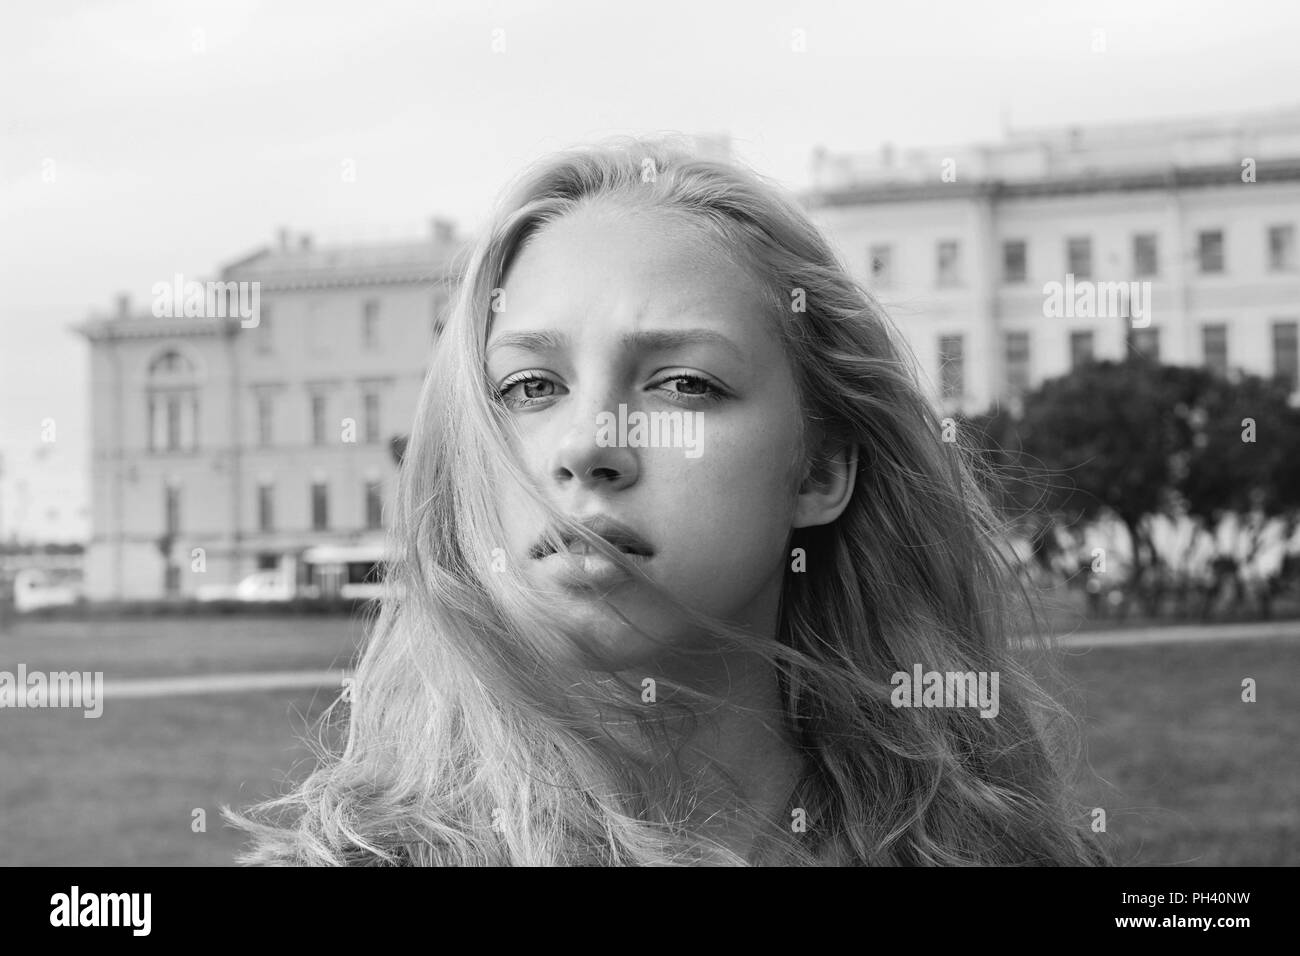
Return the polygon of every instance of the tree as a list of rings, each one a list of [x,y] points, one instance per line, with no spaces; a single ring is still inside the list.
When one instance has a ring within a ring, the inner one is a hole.
[[[1189,513],[1208,533],[1231,517],[1240,537],[1244,534],[1246,562],[1258,555],[1270,523],[1281,521],[1287,539],[1293,534],[1300,516],[1300,411],[1289,406],[1286,386],[1255,376],[1243,376],[1235,381],[1210,377],[1194,395],[1187,396],[1193,435],[1177,487]],[[1206,595],[1205,614],[1226,577],[1231,577],[1237,602],[1242,596],[1241,567],[1235,547],[1216,562],[1219,573],[1212,590]],[[1284,575],[1278,574],[1268,581],[1259,596],[1263,616],[1271,614],[1271,600]]]
[[[1166,510],[1172,505],[1178,456],[1190,446],[1192,431],[1188,407],[1180,408],[1180,396],[1196,392],[1196,381],[1204,370],[1161,365],[1139,358],[1124,361],[1087,363],[1068,375],[1043,382],[1036,390],[1025,396],[1020,438],[1024,454],[1037,461],[1046,474],[1043,488],[1047,504],[1069,525],[1098,519],[1105,510],[1115,515],[1128,531],[1133,557],[1130,581],[1132,592],[1147,594],[1149,612],[1156,613],[1155,600],[1143,584],[1159,563],[1147,529],[1146,517]]]

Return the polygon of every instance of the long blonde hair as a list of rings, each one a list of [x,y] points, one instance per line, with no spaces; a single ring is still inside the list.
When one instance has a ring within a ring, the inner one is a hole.
[[[288,794],[227,817],[253,837],[243,862],[281,864],[656,864],[753,862],[693,834],[684,822],[702,798],[697,781],[654,764],[625,732],[664,744],[669,717],[694,720],[709,696],[685,686],[667,709],[644,707],[638,686],[616,678],[584,681],[547,649],[570,637],[517,571],[498,561],[504,535],[492,496],[502,481],[529,482],[509,451],[509,422],[484,371],[484,351],[493,298],[525,240],[581,204],[607,200],[673,212],[704,228],[754,273],[795,371],[810,450],[816,441],[852,442],[861,450],[856,487],[844,513],[832,524],[791,533],[808,566],[785,573],[776,639],[759,642],[718,621],[700,621],[719,640],[744,642],[777,670],[788,728],[807,764],[792,814],[804,822],[775,837],[775,862],[845,864],[1077,864],[1105,862],[1062,785],[1076,726],[1011,656],[1008,638],[1030,623],[999,541],[999,524],[979,488],[976,457],[964,443],[941,441],[941,425],[918,384],[914,364],[880,307],[851,275],[797,203],[771,182],[738,163],[702,158],[667,140],[627,139],[558,153],[528,170],[504,197],[475,243],[423,392],[399,477],[392,542],[399,560],[359,665],[350,702],[334,704],[325,718],[347,730],[342,750],[321,746],[316,769]],[[894,707],[890,677],[919,663],[932,670],[1000,673],[1000,713],[988,719],[969,707]],[[604,543],[548,508],[556,523],[600,548]],[[795,289],[804,290],[804,310],[789,308]]]

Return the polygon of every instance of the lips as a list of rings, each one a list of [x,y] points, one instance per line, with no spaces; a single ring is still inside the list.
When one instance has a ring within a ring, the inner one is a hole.
[[[578,519],[578,523],[625,554],[642,557],[653,556],[654,550],[645,540],[625,525],[605,516],[595,516],[588,518]],[[564,550],[573,555],[588,555],[597,553],[589,543],[567,532],[560,533]],[[530,555],[535,559],[544,558],[557,552],[548,540],[541,539],[531,548]]]

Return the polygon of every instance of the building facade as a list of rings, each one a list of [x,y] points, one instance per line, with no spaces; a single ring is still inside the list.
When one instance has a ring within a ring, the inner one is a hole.
[[[230,587],[257,571],[280,570],[293,578],[305,572],[295,559],[319,546],[381,545],[397,467],[392,441],[408,433],[431,352],[451,299],[462,244],[446,221],[435,220],[429,240],[329,248],[281,232],[279,242],[222,269],[221,283],[256,283],[260,304],[256,320],[228,314],[158,316],[159,285],[150,308],[136,311],[122,298],[112,316],[94,316],[78,328],[91,344],[92,532],[86,555],[86,589],[91,600],[133,600],[196,596]]]
[[[1205,365],[1229,375],[1235,369],[1285,379],[1295,391],[1300,357],[1297,330],[1300,325],[1300,109],[1195,122],[1132,124],[1015,133],[995,145],[838,156],[819,149],[814,158],[814,187],[805,202],[848,266],[892,316],[915,355],[934,400],[947,411],[978,412],[1007,401],[1014,407],[1024,391],[1089,359],[1117,359],[1132,348],[1173,364]]]

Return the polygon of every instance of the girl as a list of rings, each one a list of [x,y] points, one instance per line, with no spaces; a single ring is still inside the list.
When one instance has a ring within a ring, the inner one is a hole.
[[[1061,713],[1009,655],[1011,580],[967,448],[947,441],[887,320],[794,201],[756,173],[660,142],[627,141],[562,153],[529,170],[503,200],[475,246],[421,399],[399,481],[391,588],[357,670],[342,752],[322,753],[320,766],[292,793],[232,818],[254,838],[243,862],[290,864],[1080,864],[1105,861],[1067,805],[1053,728]],[[912,675],[962,673],[994,693],[994,705],[914,688]]]

